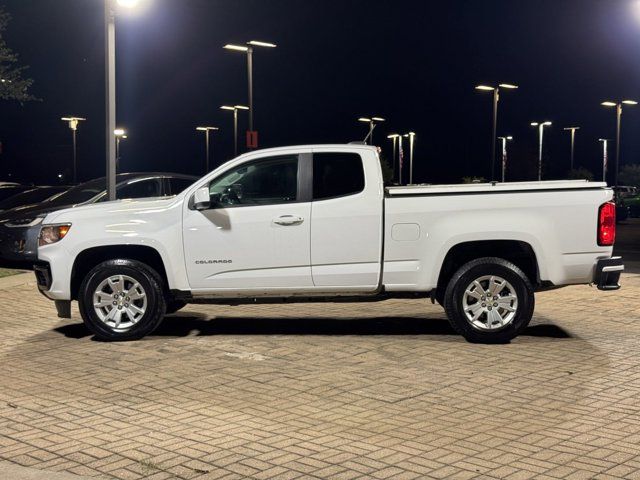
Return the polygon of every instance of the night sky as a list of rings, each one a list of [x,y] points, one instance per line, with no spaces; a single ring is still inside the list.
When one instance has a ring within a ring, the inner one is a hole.
[[[456,182],[466,175],[490,175],[491,95],[474,91],[476,84],[516,83],[521,89],[502,93],[498,134],[513,134],[508,179],[535,179],[537,136],[529,122],[548,119],[555,123],[547,133],[545,178],[563,178],[569,167],[569,134],[561,128],[578,124],[576,163],[600,174],[601,151],[598,137],[615,137],[615,112],[599,105],[602,100],[640,99],[640,3],[636,0],[448,0],[435,1],[285,0],[145,0],[146,7],[135,15],[122,14],[117,20],[118,125],[128,129],[130,138],[122,146],[121,171],[171,171],[202,175],[204,167],[204,137],[194,127],[204,123],[222,128],[214,137],[214,165],[232,155],[232,115],[218,109],[221,104],[247,103],[245,54],[223,50],[222,45],[255,39],[277,43],[276,50],[256,49],[254,64],[255,90],[255,121],[263,147],[312,143],[340,143],[363,139],[367,126],[356,121],[359,116],[380,115],[389,120],[376,131],[374,139],[391,156],[387,133],[416,131],[415,181],[424,182]],[[35,81],[33,93],[43,101],[20,105],[4,101],[0,117],[1,175],[42,183],[54,183],[59,172],[71,171],[70,131],[59,118],[70,114],[89,118],[79,129],[79,179],[84,180],[104,175],[104,0],[3,0],[13,18],[5,37]],[[627,108],[623,116],[623,163],[640,163],[640,106]],[[246,129],[246,112],[240,112],[240,131]]]

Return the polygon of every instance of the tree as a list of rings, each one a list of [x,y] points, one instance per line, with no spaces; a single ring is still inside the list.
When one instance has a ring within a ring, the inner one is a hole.
[[[574,180],[583,179],[589,181],[593,181],[594,177],[593,173],[585,168],[581,167],[580,168],[574,169],[569,171],[568,178]]]
[[[630,164],[622,167],[619,173],[619,185],[635,186],[640,188],[640,164]]]
[[[34,96],[29,93],[29,89],[33,83],[33,79],[23,77],[23,73],[29,67],[17,65],[18,57],[7,45],[3,37],[3,33],[6,29],[11,19],[11,15],[5,11],[0,6],[0,99],[5,100],[13,100],[21,102],[36,100]]]

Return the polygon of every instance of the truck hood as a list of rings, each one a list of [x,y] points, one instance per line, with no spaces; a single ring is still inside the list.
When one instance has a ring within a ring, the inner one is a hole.
[[[160,198],[155,198],[118,200],[109,202],[104,202],[59,210],[48,214],[42,224],[48,224],[64,222],[70,222],[87,218],[94,218],[120,216],[136,215],[161,211],[171,208],[177,201],[177,197],[164,197]]]

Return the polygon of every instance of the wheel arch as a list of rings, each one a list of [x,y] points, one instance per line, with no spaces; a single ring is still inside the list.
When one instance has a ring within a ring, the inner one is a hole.
[[[518,266],[525,274],[535,289],[541,285],[540,272],[538,258],[533,247],[529,243],[519,240],[480,240],[476,241],[467,241],[455,244],[448,250],[442,262],[439,272],[437,284],[437,295],[442,295],[454,273],[464,264],[475,259],[486,257],[495,257],[502,258]]]
[[[71,271],[70,286],[71,300],[78,300],[79,289],[83,279],[95,266],[107,260],[122,259],[135,260],[144,263],[155,270],[162,279],[165,291],[168,291],[168,278],[164,262],[160,253],[154,247],[139,245],[111,245],[107,246],[93,247],[82,251],[76,256]]]

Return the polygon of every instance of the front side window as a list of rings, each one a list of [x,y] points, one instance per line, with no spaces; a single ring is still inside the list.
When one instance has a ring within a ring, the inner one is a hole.
[[[265,159],[241,165],[227,172],[210,183],[209,189],[213,206],[221,208],[232,206],[267,205],[293,202],[297,201],[298,167],[298,155],[292,155]]]
[[[313,200],[319,200],[344,196],[356,194],[364,190],[365,182],[364,174],[361,156],[355,153],[313,153]]]

